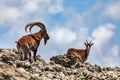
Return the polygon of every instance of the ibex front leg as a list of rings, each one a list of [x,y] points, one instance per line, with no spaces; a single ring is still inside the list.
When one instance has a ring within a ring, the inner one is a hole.
[[[77,64],[79,62],[83,63],[83,60],[81,56],[78,56],[77,59]]]
[[[36,49],[32,52],[34,52],[33,58],[34,56],[34,61],[36,61],[36,55],[37,49]]]
[[[29,61],[32,62],[31,59],[31,52],[29,52]]]

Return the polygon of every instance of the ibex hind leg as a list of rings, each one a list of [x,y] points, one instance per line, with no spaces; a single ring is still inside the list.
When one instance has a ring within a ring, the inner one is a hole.
[[[24,60],[24,56],[22,52],[21,51],[18,55],[18,59],[20,60]]]
[[[24,54],[24,60],[28,60],[29,58],[29,51],[27,49]]]

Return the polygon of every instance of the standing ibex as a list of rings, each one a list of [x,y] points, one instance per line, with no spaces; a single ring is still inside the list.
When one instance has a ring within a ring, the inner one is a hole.
[[[85,41],[84,43],[86,47],[86,49],[78,49],[72,48],[68,49],[67,54],[69,55],[70,54],[74,54],[77,58],[77,62],[79,58],[80,62],[84,63],[86,61],[90,51],[90,49],[93,44],[92,42],[91,44],[91,40],[89,43],[86,39],[86,43]]]
[[[33,51],[34,55],[33,55],[35,62],[36,60],[36,55],[37,49],[39,46],[41,39],[44,39],[44,44],[48,43],[47,42],[48,39],[49,41],[49,36],[47,32],[44,24],[40,22],[32,22],[34,23],[30,23],[26,25],[25,30],[27,33],[27,29],[29,26],[29,31],[30,33],[33,26],[37,26],[42,29],[38,32],[31,34],[26,35],[22,37],[17,41],[16,40],[17,45],[16,45],[18,50],[19,56],[22,60],[28,59],[28,53],[29,55],[29,59],[31,62],[31,51]]]

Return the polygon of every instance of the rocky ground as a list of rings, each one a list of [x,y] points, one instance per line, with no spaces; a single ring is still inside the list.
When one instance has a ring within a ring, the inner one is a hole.
[[[42,59],[38,54],[37,59],[37,61],[35,62],[29,63],[29,61],[21,61],[17,59],[16,49],[0,49],[0,80],[120,80],[120,68],[118,67],[101,67],[97,65],[91,65],[90,63],[86,62],[82,64],[80,63],[76,63],[76,57],[74,55],[70,55],[68,56],[64,54],[65,55],[60,55],[54,56],[50,58],[50,62],[48,63],[46,63],[44,59]]]

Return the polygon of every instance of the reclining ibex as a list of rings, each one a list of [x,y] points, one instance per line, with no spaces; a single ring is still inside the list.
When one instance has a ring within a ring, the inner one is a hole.
[[[29,26],[29,31],[30,33],[33,26],[37,26],[42,29],[38,32],[31,34],[26,35],[22,37],[17,41],[16,40],[17,45],[16,45],[18,50],[19,56],[22,60],[24,60],[28,59],[28,53],[29,55],[29,59],[31,62],[31,51],[33,51],[34,55],[33,55],[35,62],[36,60],[36,55],[37,49],[39,46],[41,39],[44,39],[44,44],[46,45],[48,39],[49,41],[49,36],[47,32],[44,24],[40,22],[32,22],[34,23],[30,23],[26,25],[25,30],[27,33],[27,29]]]
[[[91,40],[89,43],[86,39],[86,43],[85,41],[84,43],[86,47],[86,49],[78,49],[72,48],[68,49],[67,53],[68,55],[73,54],[77,57],[77,62],[79,58],[80,62],[84,63],[86,61],[90,51],[90,49],[93,44],[92,42],[91,44]]]

